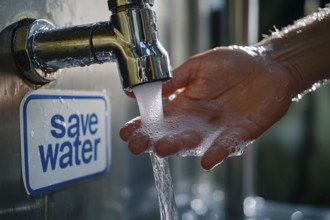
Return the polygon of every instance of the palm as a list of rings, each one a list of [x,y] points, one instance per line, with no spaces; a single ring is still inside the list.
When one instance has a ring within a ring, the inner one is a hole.
[[[283,74],[283,69],[272,66],[267,66],[259,57],[255,57],[241,49],[223,49],[210,51],[204,54],[194,57],[174,71],[174,78],[163,86],[163,92],[165,96],[181,88],[185,89],[164,107],[165,118],[175,118],[182,123],[186,120],[198,120],[198,126],[189,126],[174,135],[166,135],[155,143],[155,151],[162,156],[171,155],[183,150],[195,148],[203,139],[208,132],[203,132],[203,128],[221,129],[202,158],[202,166],[206,169],[210,169],[234,152],[238,144],[255,139],[285,114],[291,102],[290,78]],[[130,140],[131,146],[138,142],[139,136]]]

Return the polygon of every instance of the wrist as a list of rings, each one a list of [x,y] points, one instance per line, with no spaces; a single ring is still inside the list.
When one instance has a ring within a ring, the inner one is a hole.
[[[266,48],[265,55],[270,63],[274,65],[282,68],[285,73],[293,82],[293,89],[292,93],[293,97],[310,90],[313,85],[320,85],[325,80],[330,78],[330,62],[329,58],[330,44],[330,8],[325,8],[314,14],[297,21],[294,25],[286,27],[281,31],[277,31],[256,45],[256,46]]]
[[[271,68],[275,74],[281,74],[284,79],[290,84],[290,88],[291,98],[295,97],[299,94],[306,89],[304,77],[304,69],[300,67],[299,63],[297,61],[294,56],[289,55],[290,51],[289,46],[282,44],[281,39],[272,37],[272,39],[268,39],[257,46],[265,48],[263,58],[268,64]]]

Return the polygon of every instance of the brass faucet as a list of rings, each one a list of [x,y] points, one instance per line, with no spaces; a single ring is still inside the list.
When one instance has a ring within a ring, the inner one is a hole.
[[[12,46],[17,65],[29,81],[36,84],[44,84],[56,79],[60,74],[60,69],[79,66],[86,66],[97,63],[100,64],[106,62],[117,61],[119,71],[123,89],[128,90],[135,86],[154,81],[171,79],[168,54],[159,42],[157,30],[155,13],[151,8],[153,5],[153,0],[108,0],[108,6],[112,13],[109,21],[77,26],[55,28],[51,22],[41,19],[25,19],[17,23],[13,38]]]

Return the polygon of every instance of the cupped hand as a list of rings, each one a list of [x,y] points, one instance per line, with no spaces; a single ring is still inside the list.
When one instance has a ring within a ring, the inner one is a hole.
[[[164,105],[164,113],[165,121],[176,121],[177,125],[185,124],[179,132],[167,134],[152,141],[154,145],[154,150],[158,155],[163,157],[176,154],[182,151],[195,149],[211,134],[215,135],[202,155],[201,164],[204,169],[210,170],[226,158],[236,153],[245,144],[257,138],[284,115],[290,106],[294,84],[294,80],[285,68],[268,59],[261,48],[253,47],[239,47],[238,46],[217,48],[195,56],[189,59],[179,67],[173,70],[173,78],[163,84],[163,96],[167,97],[181,89],[174,99]],[[150,133],[144,133],[139,130],[141,123],[138,118],[127,123],[120,131],[120,135],[123,140],[128,142],[129,148],[135,155],[146,151],[152,138]],[[198,120],[197,124],[191,123]]]

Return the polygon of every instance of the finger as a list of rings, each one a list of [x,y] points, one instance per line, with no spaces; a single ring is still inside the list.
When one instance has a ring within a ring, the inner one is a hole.
[[[172,136],[167,136],[162,138],[155,143],[154,150],[158,156],[163,157],[173,155],[178,152],[177,146],[181,144],[179,141],[181,140],[179,139],[177,139]]]
[[[229,152],[223,145],[221,146],[215,146],[214,144],[214,146],[210,148],[206,151],[202,157],[201,161],[201,165],[204,169],[208,171],[212,169],[216,166],[218,165],[229,156]]]
[[[165,137],[161,138],[160,140],[156,142],[155,147],[155,151],[159,156],[164,157],[168,156],[173,155],[183,150],[193,149],[199,145],[202,139],[201,137],[196,131],[192,130],[187,130],[183,132],[178,134]]]
[[[129,140],[132,135],[141,125],[141,121],[139,117],[128,122],[120,129],[119,134],[122,140],[127,141]]]
[[[198,146],[201,142],[202,138],[198,132],[197,134],[197,131],[192,130],[189,130],[182,132],[180,137],[182,140],[183,144],[181,149],[179,150],[186,150],[193,149]]]
[[[138,133],[134,133],[136,134],[132,135],[128,142],[128,147],[131,152],[136,155],[140,154],[147,150],[149,146],[149,138],[146,134]]]
[[[187,86],[195,74],[198,68],[199,63],[199,59],[193,58],[191,58],[188,60],[180,66],[172,71],[173,78],[169,80],[164,82],[162,88],[162,93],[163,97],[167,97],[172,94],[177,90]]]
[[[250,139],[251,137],[250,133],[247,129],[241,128],[234,128],[229,130],[228,130],[220,135],[212,144],[210,148],[206,151],[202,157],[201,162],[202,167],[206,170],[210,170],[221,163],[224,160],[228,157],[233,154],[237,151],[239,146],[240,148],[245,142],[252,140]]]

